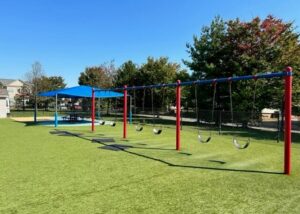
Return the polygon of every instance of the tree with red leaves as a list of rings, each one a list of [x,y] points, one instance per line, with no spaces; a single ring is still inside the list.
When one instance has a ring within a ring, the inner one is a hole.
[[[194,79],[214,78],[238,75],[251,75],[271,71],[280,71],[284,70],[286,66],[292,66],[294,71],[294,79],[299,78],[300,60],[300,52],[299,33],[295,32],[295,28],[292,22],[287,22],[269,15],[263,20],[257,17],[247,22],[242,21],[238,19],[226,21],[217,16],[212,22],[211,25],[203,28],[199,37],[193,36],[193,44],[187,44],[187,52],[189,53],[191,60],[182,60],[193,72]],[[265,107],[280,108],[281,106],[283,87],[282,80],[261,80],[257,87],[257,103],[258,111]],[[241,82],[234,84],[234,88],[233,98],[235,102],[237,110],[250,111],[252,107],[251,98],[252,100],[254,83],[249,82]],[[300,81],[294,81],[294,99],[299,92]],[[219,86],[219,94],[224,94],[228,93],[225,86]],[[300,101],[293,100],[295,105]]]

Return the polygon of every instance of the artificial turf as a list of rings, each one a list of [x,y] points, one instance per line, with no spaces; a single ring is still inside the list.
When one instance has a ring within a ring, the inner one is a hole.
[[[175,150],[175,130],[171,128],[164,129],[161,135],[157,136],[152,134],[151,126],[146,126],[142,132],[136,132],[133,125],[128,125],[128,140],[122,140],[122,124],[118,122],[116,127],[104,126],[97,126],[94,133],[90,132],[90,127],[60,127],[56,129],[52,127],[34,126],[5,119],[0,121],[0,213],[300,213],[300,151],[299,136],[293,135],[294,143],[292,153],[292,174],[288,176],[282,174],[283,166],[283,144],[273,140],[273,134],[260,131],[234,133],[241,141],[251,137],[251,145],[246,150],[237,150],[232,143],[232,133],[226,131],[222,136],[212,131],[212,141],[207,144],[199,144],[197,137],[197,131],[190,127],[183,127],[181,139],[182,143],[180,152]],[[94,138],[102,138],[102,142],[92,142]]]

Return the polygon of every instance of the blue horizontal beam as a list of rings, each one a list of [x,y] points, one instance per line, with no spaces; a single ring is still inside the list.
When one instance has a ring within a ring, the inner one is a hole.
[[[263,74],[255,75],[239,76],[222,78],[203,80],[198,80],[185,82],[177,83],[158,84],[152,85],[136,86],[132,86],[126,87],[127,90],[137,90],[149,88],[156,88],[171,87],[175,87],[178,85],[182,86],[197,85],[204,85],[216,83],[233,82],[245,80],[258,79],[266,79],[283,77],[292,75],[292,72],[284,72],[280,71],[282,72],[270,72]],[[115,91],[120,91],[125,89],[126,88],[124,87],[120,87],[118,88],[102,89],[99,91],[104,91],[108,90]],[[97,91],[99,90],[94,90]]]

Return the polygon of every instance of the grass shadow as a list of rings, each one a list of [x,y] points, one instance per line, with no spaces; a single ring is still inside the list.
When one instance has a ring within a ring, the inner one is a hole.
[[[150,160],[156,161],[171,167],[186,168],[194,169],[211,170],[221,171],[236,172],[252,173],[269,174],[280,175],[285,173],[282,172],[271,171],[259,170],[247,170],[230,168],[210,167],[205,166],[187,165],[175,164],[165,160],[159,158],[151,157],[151,156],[128,150],[135,147],[131,146],[116,144],[109,144],[102,142],[97,142],[102,145],[104,145],[102,147],[98,147],[98,148],[115,151],[121,151],[126,153],[132,155]],[[69,135],[76,137],[92,142],[92,139],[86,138],[85,136],[73,134],[74,133],[69,132]],[[211,161],[216,162],[215,160],[211,160]],[[220,162],[219,160],[219,163],[224,164]],[[69,131],[64,131],[67,132]]]

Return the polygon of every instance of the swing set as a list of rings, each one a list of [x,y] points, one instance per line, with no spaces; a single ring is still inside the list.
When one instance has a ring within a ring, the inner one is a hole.
[[[101,107],[100,98],[98,98],[98,111],[99,125],[103,126],[104,125],[107,123],[112,127],[115,127],[116,125],[117,109],[117,98],[115,98],[115,108],[114,106],[115,111],[114,116],[114,120],[112,121],[105,121],[101,115],[100,109]]]
[[[157,126],[155,123],[155,119],[153,99],[153,88],[175,87],[176,97],[176,150],[180,150],[180,146],[181,140],[180,136],[181,128],[181,87],[193,85],[195,86],[195,93],[197,93],[197,86],[202,85],[212,84],[213,90],[211,121],[210,125],[214,123],[215,102],[216,96],[216,85],[222,83],[228,83],[230,103],[230,108],[231,124],[234,125],[234,119],[232,97],[232,90],[231,86],[233,82],[249,80],[265,79],[280,78],[284,78],[284,117],[285,115],[284,126],[284,173],[289,175],[291,171],[291,123],[292,91],[292,67],[287,67],[285,71],[277,72],[269,72],[264,74],[243,76],[238,76],[214,79],[200,80],[195,81],[181,82],[179,80],[175,83],[161,84],[153,85],[135,86],[127,87],[127,84],[123,87],[110,89],[101,89],[101,91],[106,90],[123,91],[123,138],[127,139],[127,101],[128,91],[133,90],[135,97],[135,90],[144,90],[150,87],[151,91],[152,112],[153,120],[153,132],[156,136],[162,133],[162,126]],[[240,144],[240,140],[235,136],[233,136],[232,142],[235,147],[239,149],[245,149],[249,146],[251,141],[249,137],[244,144]],[[198,126],[198,141],[201,143],[207,143],[213,141],[211,131],[208,136],[204,136],[204,135]],[[96,90],[93,89],[92,94],[92,131],[95,131],[94,121],[95,123],[95,98],[94,94]],[[143,125],[139,122],[135,127],[137,132],[141,132],[143,129]],[[254,109],[256,93],[256,85],[253,94],[253,109]],[[197,124],[198,122],[198,99],[195,105],[197,116]]]
[[[157,116],[155,115],[154,108],[154,92],[152,87],[151,89],[151,106],[152,120],[152,124],[153,128],[152,130],[154,135],[159,135],[163,132],[162,125],[157,126],[156,121],[155,121]],[[138,133],[139,132],[143,131],[144,126],[143,128],[144,123],[141,123],[140,121],[135,125],[135,129]],[[137,114],[136,109],[136,90],[133,90],[133,94],[134,106],[135,107],[134,110],[135,115]],[[144,100],[145,98],[145,88],[144,90]],[[164,98],[164,95],[163,96]],[[164,101],[163,102],[164,104]],[[143,108],[144,110],[144,107]]]

